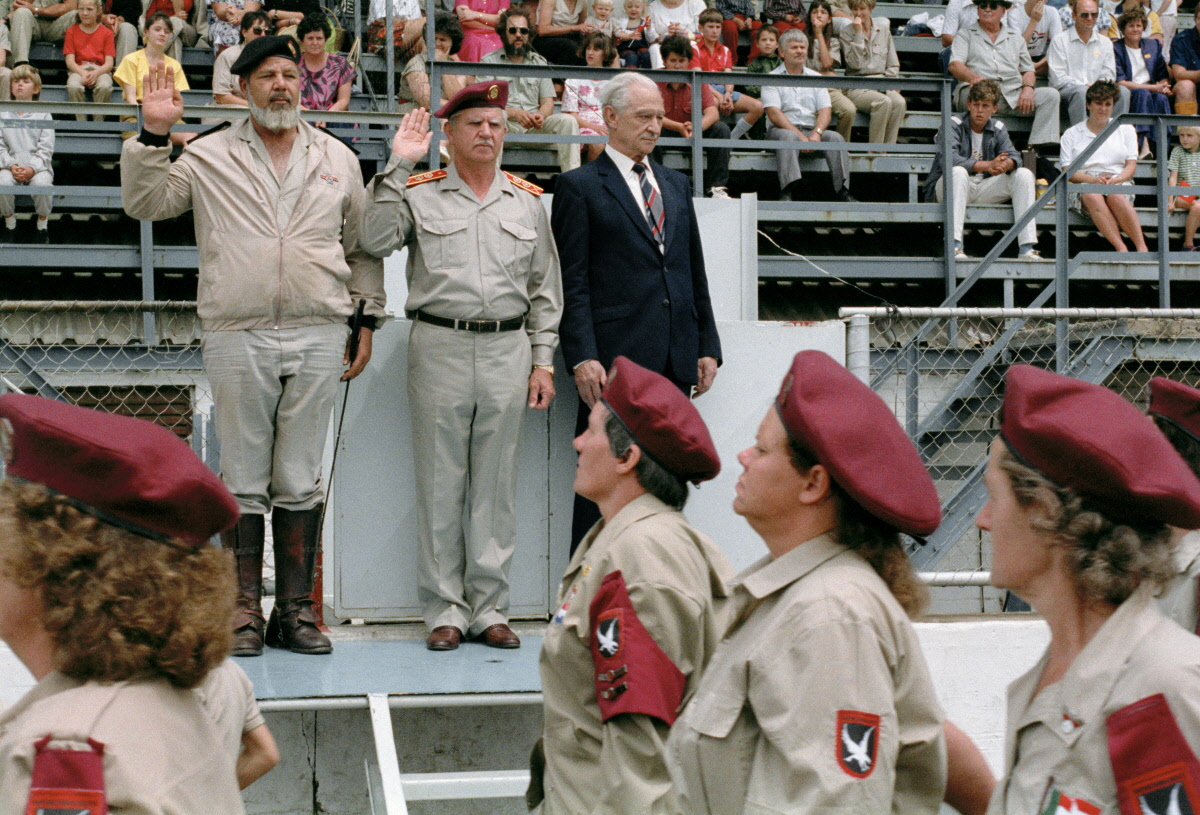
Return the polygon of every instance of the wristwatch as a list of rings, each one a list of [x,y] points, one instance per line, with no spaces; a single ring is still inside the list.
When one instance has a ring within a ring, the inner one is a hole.
[[[540,365],[536,364],[532,366],[534,370],[543,370],[548,372],[552,377],[555,373],[555,369],[553,365]]]

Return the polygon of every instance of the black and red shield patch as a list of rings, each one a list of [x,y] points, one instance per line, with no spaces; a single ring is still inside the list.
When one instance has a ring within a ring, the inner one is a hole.
[[[1143,815],[1196,815],[1196,805],[1198,801],[1185,767],[1181,764],[1163,767],[1158,770],[1130,780],[1128,785],[1131,793],[1136,796]]]
[[[840,767],[846,773],[855,778],[864,779],[870,776],[875,766],[879,741],[880,715],[854,710],[839,710],[837,716],[835,753]]]
[[[621,623],[622,609],[616,608],[601,613],[598,617],[595,632],[596,644],[600,654],[607,658],[611,658],[617,655],[621,649],[621,641],[622,627]]]

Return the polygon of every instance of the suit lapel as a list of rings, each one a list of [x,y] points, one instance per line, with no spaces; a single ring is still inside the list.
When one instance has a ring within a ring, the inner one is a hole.
[[[607,154],[602,153],[594,162],[604,187],[619,203],[647,241],[656,244],[648,222],[639,202],[634,198],[626,182],[613,162]]]

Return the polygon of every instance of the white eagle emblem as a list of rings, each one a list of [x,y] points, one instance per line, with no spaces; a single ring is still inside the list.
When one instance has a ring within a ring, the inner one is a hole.
[[[605,620],[601,620],[596,631],[599,650],[604,657],[613,657],[619,649],[619,625],[617,616]]]
[[[851,737],[848,724],[843,726],[841,737],[846,751],[846,761],[854,761],[860,773],[865,773],[871,768],[872,758],[868,751],[871,738],[875,728],[870,726],[863,732],[861,741],[857,742]]]

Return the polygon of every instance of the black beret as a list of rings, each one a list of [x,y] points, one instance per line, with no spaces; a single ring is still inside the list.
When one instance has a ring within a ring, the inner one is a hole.
[[[231,68],[231,73],[240,77],[245,77],[256,69],[262,62],[271,57],[278,56],[299,64],[301,52],[299,43],[293,37],[276,35],[261,37],[252,41],[244,46],[242,52]]]

